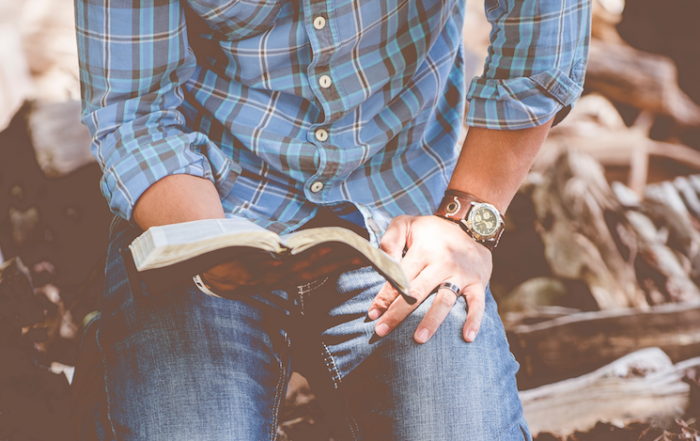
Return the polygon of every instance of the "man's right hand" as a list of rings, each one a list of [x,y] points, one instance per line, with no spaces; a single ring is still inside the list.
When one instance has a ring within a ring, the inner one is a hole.
[[[322,247],[309,253],[284,261],[273,259],[253,259],[237,260],[220,264],[203,273],[203,278],[217,290],[235,292],[240,286],[260,286],[267,290],[284,287],[290,287],[302,285],[328,274],[360,267],[364,262],[360,259],[333,255],[334,251],[332,247]],[[213,183],[206,179],[184,174],[165,177],[148,188],[136,203],[134,210],[134,220],[144,232],[151,227],[197,220],[221,218],[225,217],[219,196]]]

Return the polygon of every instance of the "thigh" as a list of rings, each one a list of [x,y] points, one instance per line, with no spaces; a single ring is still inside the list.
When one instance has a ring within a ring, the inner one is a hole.
[[[106,431],[108,439],[129,440],[256,440],[275,439],[278,409],[282,399],[288,376],[288,345],[285,333],[254,306],[243,302],[218,299],[204,295],[190,282],[169,291],[155,295],[146,291],[136,296],[131,291],[117,249],[128,244],[136,233],[130,228],[116,234],[110,245],[105,295],[96,340],[103,357],[106,398],[105,409],[111,426]]]
[[[341,276],[336,286],[339,296],[344,292],[352,294],[352,298],[329,310],[326,329],[322,337],[337,383],[337,389],[344,394],[348,421],[353,424],[357,439],[422,440],[508,441],[530,439],[517,391],[515,376],[519,366],[510,352],[496,304],[489,291],[486,297],[486,309],[479,334],[473,343],[466,343],[462,337],[462,329],[466,319],[466,303],[462,296],[437,332],[426,344],[421,345],[412,340],[415,330],[435,297],[430,297],[392,333],[380,340],[373,333],[374,323],[364,318],[369,306],[384,281],[373,270],[365,270]]]

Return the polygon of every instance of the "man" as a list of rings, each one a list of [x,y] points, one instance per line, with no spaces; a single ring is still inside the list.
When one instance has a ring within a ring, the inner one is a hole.
[[[182,1],[77,0],[76,12],[85,122],[93,134],[93,151],[104,170],[102,189],[118,219],[113,225],[103,306],[96,339],[104,361],[105,394],[90,412],[99,438],[125,440],[255,440],[276,438],[277,415],[291,369],[304,373],[328,410],[340,439],[453,440],[531,439],[514,384],[517,364],[510,353],[489,287],[492,249],[502,230],[501,218],[558,113],[569,108],[581,93],[590,27],[589,0],[486,0],[486,13],[494,28],[484,74],[467,86],[462,69],[463,2],[427,0],[304,1],[262,0]],[[212,289],[233,291],[242,284],[258,285],[260,293],[248,302],[209,298],[189,282],[165,293],[132,293],[118,251],[149,226],[238,215],[281,234],[316,225],[337,225],[356,230],[398,260],[411,282],[412,305],[400,297],[372,268],[350,268],[340,274],[323,266],[326,249],[292,268],[246,268],[245,262],[228,262],[203,273],[202,280]],[[465,121],[472,127],[460,152],[457,142],[467,99],[472,100]],[[266,275],[285,270],[286,289],[266,288]]]

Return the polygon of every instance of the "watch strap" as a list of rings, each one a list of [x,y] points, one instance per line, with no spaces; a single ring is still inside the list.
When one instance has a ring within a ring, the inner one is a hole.
[[[490,238],[481,237],[477,238],[467,224],[467,218],[472,207],[472,204],[477,204],[486,203],[473,195],[453,189],[448,189],[445,194],[436,212],[436,215],[443,218],[457,223],[468,235],[481,244],[492,250],[496,247],[501,237],[504,230],[505,220],[502,214],[498,213],[501,219],[501,225],[495,235]]]
[[[483,203],[485,202],[468,193],[455,190],[448,189],[445,194],[437,210],[436,215],[456,222],[466,219],[471,208],[471,203]]]

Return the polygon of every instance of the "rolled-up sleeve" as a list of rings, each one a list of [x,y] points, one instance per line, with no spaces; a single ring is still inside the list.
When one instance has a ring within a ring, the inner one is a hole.
[[[212,180],[222,198],[230,190],[240,168],[203,134],[188,129],[180,109],[184,99],[183,86],[194,75],[197,61],[188,44],[184,11],[178,0],[148,0],[137,2],[122,0],[76,0],[75,8],[83,107],[82,120],[92,134],[92,151],[103,170],[101,189],[114,213],[131,221],[134,205],[149,186],[168,175],[188,174]]]
[[[568,110],[579,97],[582,91],[590,39],[591,0],[486,0],[486,15],[492,26],[490,37],[491,44],[482,76],[473,79],[467,94],[470,104],[466,120],[467,126],[511,130],[538,126],[550,120],[559,112]]]

